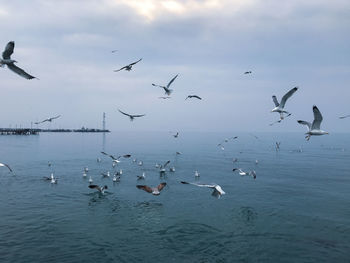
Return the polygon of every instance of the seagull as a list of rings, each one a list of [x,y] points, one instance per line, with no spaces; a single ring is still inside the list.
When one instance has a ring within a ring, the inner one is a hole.
[[[175,167],[172,167],[168,170],[171,172],[175,172]]]
[[[166,169],[165,171],[165,167],[170,163],[170,160],[167,161],[167,162],[162,165],[159,166],[160,172],[161,173],[165,173]]]
[[[10,41],[6,46],[5,49],[2,54],[2,59],[0,59],[0,66],[2,67],[5,65],[12,71],[20,76],[25,78],[28,79],[33,79],[37,77],[35,77],[27,73],[22,69],[16,66],[14,63],[17,63],[17,61],[10,58],[13,53],[15,44],[14,41]]]
[[[195,177],[198,178],[200,177],[200,173],[197,171],[195,171]]]
[[[143,172],[142,175],[137,176],[137,180],[141,180],[145,179],[145,172]]]
[[[275,146],[276,151],[279,151],[280,150],[280,146],[281,142],[276,142],[276,148]]]
[[[92,185],[92,184],[88,186],[89,188],[98,190],[99,192],[103,194],[104,193],[107,188],[108,190],[108,186],[106,185],[102,187],[97,185]]]
[[[232,161],[233,163],[238,162],[238,159],[237,158],[233,158]]]
[[[59,115],[54,117],[53,117],[45,119],[45,120],[39,122],[35,122],[35,124],[38,124],[46,122],[51,122],[55,119],[59,118],[61,115]]]
[[[187,100],[189,98],[195,98],[201,100],[203,99],[197,95],[188,95],[185,100]]]
[[[183,184],[189,184],[194,185],[200,187],[204,187],[213,189],[212,195],[218,198],[225,194],[225,193],[221,187],[220,185],[214,184],[205,184],[195,183],[191,183],[183,181],[180,182]]]
[[[110,177],[110,173],[108,170],[107,173],[101,173],[101,174],[104,178],[109,177]]]
[[[339,119],[344,119],[350,117],[350,115],[346,115],[344,116],[340,116]]]
[[[132,63],[117,70],[114,70],[114,72],[116,72],[120,71],[124,69],[127,71],[131,71],[132,70],[132,66],[136,64],[142,60],[142,58],[137,61]]]
[[[84,171],[83,176],[84,179],[85,177],[86,179],[87,175]]]
[[[13,171],[9,165],[8,164],[0,163],[0,167],[7,167],[8,168],[10,172],[14,172]]]
[[[50,176],[50,177],[45,176],[44,178],[43,176],[44,180],[51,180],[49,181],[53,184],[56,184],[58,180],[58,178],[55,178],[52,172]]]
[[[122,111],[118,109],[118,111],[124,115],[128,116],[130,119],[131,122],[132,120],[133,122],[134,118],[138,117],[142,117],[146,115],[145,114],[139,115],[134,115],[128,114],[124,112],[122,112]]]
[[[244,72],[244,74],[251,74],[253,72],[251,71],[248,71]]]
[[[121,169],[120,168],[119,175],[122,175],[123,174],[123,170]]]
[[[182,153],[177,151],[176,154],[177,155],[181,155]]]
[[[113,180],[113,182],[121,181],[120,180],[120,175],[115,174],[112,180]]]
[[[104,155],[108,156],[109,157],[113,160],[113,163],[118,163],[121,161],[119,159],[123,156],[118,156],[117,158],[112,155],[102,151],[101,153]]]
[[[152,188],[148,186],[144,185],[137,185],[136,187],[139,189],[141,189],[149,193],[152,193],[154,195],[160,195],[160,191],[166,186],[166,183],[164,182],[162,183],[161,183],[156,187],[152,187]]]
[[[100,163],[101,162],[101,158],[97,158],[97,163]]]
[[[144,165],[143,164],[143,161],[139,161],[138,164],[140,166]]]
[[[93,180],[91,176],[90,177],[88,181],[90,185],[91,183],[92,185]]]
[[[245,172],[240,168],[236,169],[235,167],[233,170],[234,171],[238,170],[239,174],[242,176],[248,176],[246,175],[252,176],[255,180],[256,178],[256,173],[255,171]]]
[[[157,98],[161,99],[170,99],[172,97],[168,96],[162,96]]]
[[[114,53],[118,51],[119,50],[112,50],[111,53]]]
[[[174,135],[173,136],[174,138],[178,138],[179,134],[179,132],[178,132]]]
[[[159,87],[164,89],[166,95],[169,96],[170,96],[173,91],[173,90],[169,88],[170,86],[178,76],[178,73],[176,76],[171,79],[167,85],[168,86],[164,86],[153,84],[152,82],[152,86],[154,86]]]
[[[48,166],[51,167],[52,165],[50,161],[48,161]]]
[[[318,108],[315,105],[313,106],[314,120],[312,124],[306,121],[298,120],[298,123],[304,125],[306,125],[308,128],[308,132],[304,134],[306,134],[306,139],[309,140],[312,135],[317,136],[318,136],[326,134],[330,134],[329,133],[320,129],[320,125],[323,119],[323,118]]]
[[[86,173],[89,171],[88,167],[85,167],[84,170]]]
[[[285,111],[284,108],[286,102],[298,89],[298,87],[294,87],[294,88],[287,92],[282,98],[280,103],[279,104],[277,98],[274,94],[272,97],[273,101],[275,105],[275,108],[270,111],[272,112],[276,112],[280,113],[280,119],[283,120],[284,118],[283,113],[289,114],[289,112]]]

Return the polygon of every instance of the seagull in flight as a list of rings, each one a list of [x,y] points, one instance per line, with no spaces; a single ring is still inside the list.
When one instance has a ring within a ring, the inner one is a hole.
[[[170,163],[170,160],[168,160],[168,161],[163,164],[164,165],[159,165],[160,174],[161,173],[165,173],[166,169],[165,171],[165,167]]]
[[[177,133],[173,135],[174,138],[178,138],[179,134],[179,132],[175,132]]]
[[[108,186],[106,185],[102,187],[97,185],[91,184],[88,186],[90,189],[95,189],[99,192],[103,194],[104,194],[105,190],[108,189]]]
[[[166,183],[164,182],[162,183],[161,183],[156,187],[151,187],[144,185],[137,185],[136,187],[154,195],[160,195],[160,191],[166,186]]]
[[[272,97],[273,101],[275,105],[275,108],[270,111],[272,112],[276,112],[280,113],[280,119],[283,120],[284,118],[283,113],[289,114],[290,113],[284,110],[284,109],[286,101],[298,90],[298,87],[294,87],[294,88],[287,92],[282,98],[280,104],[278,101],[276,96],[274,94]]]
[[[176,76],[171,79],[167,85],[168,86],[164,86],[153,84],[152,82],[152,86],[159,87],[164,89],[166,95],[169,96],[170,96],[173,91],[174,90],[170,89],[170,86],[178,76],[178,73]]]
[[[18,61],[11,59],[11,55],[13,54],[15,45],[14,41],[10,41],[6,46],[5,49],[2,54],[2,59],[0,59],[0,66],[2,67],[5,65],[12,71],[20,76],[25,78],[28,79],[33,79],[37,77],[35,77],[27,73],[22,69],[16,66],[15,64]]]
[[[114,72],[117,72],[125,69],[126,71],[130,71],[132,70],[132,66],[136,64],[142,60],[142,58],[137,61],[123,67],[117,70],[114,70]]]
[[[57,119],[62,116],[60,115],[53,117],[45,119],[45,120],[39,122],[35,122],[35,124],[38,124],[46,122],[51,122],[55,119]]]
[[[350,117],[350,115],[346,115],[344,116],[340,116],[339,119],[344,119]]]
[[[141,117],[145,116],[145,114],[139,115],[132,115],[124,112],[118,109],[118,111],[124,115],[128,116],[130,119],[131,122],[132,120],[133,122],[134,118]]]
[[[13,171],[9,165],[4,163],[0,163],[0,167],[4,167],[8,168],[10,172],[14,172]]]
[[[244,72],[245,76],[247,74],[252,74],[252,71],[248,71]]]
[[[195,98],[201,100],[203,99],[197,95],[188,95],[185,100],[187,100],[189,98]]]
[[[275,146],[276,151],[279,151],[280,150],[280,146],[281,142],[276,142],[276,148]]]
[[[242,176],[248,176],[246,175],[252,176],[255,180],[256,178],[256,173],[253,169],[253,171],[245,172],[240,168],[235,168],[231,171],[235,172],[234,171],[238,170],[238,173]]]
[[[182,181],[180,182],[183,184],[189,184],[194,185],[200,187],[204,187],[213,189],[212,195],[218,198],[225,194],[225,193],[221,187],[220,185],[214,184],[207,184],[193,183]]]
[[[307,133],[305,133],[306,135],[305,139],[309,140],[311,136],[318,136],[322,135],[329,134],[329,133],[320,129],[320,126],[323,119],[322,115],[316,105],[313,106],[314,119],[312,123],[312,124],[306,121],[299,120],[297,121],[299,124],[306,125],[308,129]]]

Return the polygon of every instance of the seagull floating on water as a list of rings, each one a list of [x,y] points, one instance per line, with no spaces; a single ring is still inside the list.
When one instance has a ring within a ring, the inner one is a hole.
[[[126,71],[130,71],[132,70],[132,66],[136,64],[142,60],[142,58],[137,61],[123,67],[117,70],[114,70],[114,72],[117,72],[125,69]]]
[[[108,170],[107,173],[101,173],[101,174],[104,178],[109,177],[110,177],[110,173]]]
[[[10,172],[14,172],[13,171],[9,165],[4,163],[0,163],[0,167],[4,167],[8,168]]]
[[[214,184],[207,184],[193,183],[182,181],[180,182],[183,184],[189,184],[194,185],[200,187],[204,187],[213,189],[212,195],[218,198],[225,194],[225,193],[221,187],[220,185]]]
[[[62,116],[60,115],[53,117],[45,119],[45,120],[39,122],[35,122],[35,124],[40,124],[46,122],[52,122],[53,120],[58,118]]]
[[[294,88],[287,92],[282,98],[280,104],[278,101],[276,96],[274,94],[272,97],[273,101],[275,105],[275,108],[270,111],[272,112],[276,112],[280,113],[280,119],[283,120],[284,118],[283,113],[289,114],[290,113],[284,110],[284,109],[286,101],[298,90],[298,87],[294,87]]]
[[[137,180],[141,180],[145,179],[146,175],[145,177],[145,172],[143,172],[142,175],[137,176]]]
[[[14,41],[10,41],[6,46],[5,49],[2,54],[2,59],[0,59],[0,66],[2,67],[5,65],[12,71],[20,76],[25,78],[28,79],[33,79],[37,77],[35,77],[27,73],[22,69],[16,66],[15,64],[18,61],[11,59],[11,55],[13,54],[15,45]]]
[[[105,190],[108,189],[108,186],[106,185],[102,187],[97,185],[92,185],[92,184],[88,186],[90,189],[95,189],[101,193],[104,194]]]
[[[91,176],[90,177],[88,181],[90,185],[91,183],[92,185],[93,180]]]
[[[314,105],[313,107],[314,119],[312,123],[312,124],[306,121],[298,120],[298,123],[304,125],[306,125],[308,129],[308,132],[304,134],[306,134],[306,139],[309,140],[311,136],[318,136],[322,135],[329,134],[329,133],[320,129],[321,121],[322,123],[323,118],[318,108]]]
[[[124,115],[128,116],[130,119],[131,122],[132,120],[133,122],[134,118],[141,117],[145,116],[145,114],[137,115],[132,115],[124,112],[118,109],[118,111]]]
[[[195,171],[195,174],[194,174],[196,178],[199,178],[200,177],[200,173],[197,171]]]
[[[154,84],[152,83],[153,86],[163,88],[165,92],[166,95],[169,96],[170,96],[173,91],[174,90],[170,89],[170,86],[178,76],[178,73],[176,76],[171,79],[167,85],[168,86],[163,86]]]
[[[166,183],[164,182],[162,183],[161,183],[156,187],[152,187],[152,188],[148,186],[144,185],[137,185],[136,187],[154,195],[160,195],[160,191],[166,186]]]

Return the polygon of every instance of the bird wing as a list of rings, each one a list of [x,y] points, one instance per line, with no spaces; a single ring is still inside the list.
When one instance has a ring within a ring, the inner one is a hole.
[[[192,96],[196,98],[198,98],[196,99],[202,100],[202,98],[196,95]]]
[[[159,192],[160,191],[166,186],[166,183],[164,182],[162,183],[160,183],[157,187]]]
[[[131,115],[121,111],[121,110],[118,109],[119,112],[129,117],[131,117]]]
[[[274,94],[272,97],[272,98],[275,105],[277,108],[280,104],[278,102],[277,98]]]
[[[173,77],[167,85],[167,88],[171,87],[170,86],[178,76],[178,74],[174,77]]]
[[[299,120],[297,121],[299,124],[306,125],[308,128],[308,130],[311,130],[311,125],[312,127],[311,123],[310,123],[306,121]]]
[[[37,78],[27,73],[22,69],[18,67],[12,63],[11,64],[7,64],[8,68],[17,74],[27,79],[30,79]]]
[[[134,65],[141,61],[142,59],[143,58],[139,59],[139,60],[134,62],[128,65],[130,66]]]
[[[130,115],[133,117],[142,117],[146,115],[144,114],[140,115]]]
[[[109,156],[110,155],[105,152],[101,151],[101,154]]]
[[[114,70],[114,72],[117,72],[122,70],[126,68],[128,66],[125,66],[117,70]]]
[[[8,164],[2,163],[0,163],[0,166],[6,167],[11,171],[9,172],[13,172],[13,171]]]
[[[312,124],[312,129],[318,129],[316,130],[320,129],[320,125],[323,119],[322,115],[316,105],[313,106],[314,120]]]
[[[163,165],[164,169],[170,162],[170,160],[169,160]]]
[[[131,156],[131,154],[127,154],[123,155],[123,158],[130,158]]]
[[[295,87],[289,91],[282,97],[280,105],[283,109],[288,98],[290,98],[298,89],[298,87]]]
[[[139,189],[141,189],[149,193],[152,193],[153,191],[151,187],[144,185],[137,185],[136,187]]]
[[[59,118],[61,115],[60,115],[50,118],[51,120]]]
[[[87,186],[92,189],[97,189],[98,190],[101,188],[97,185],[92,185],[94,184]]]
[[[199,187],[214,188],[218,185],[215,184],[212,185],[206,184],[193,183],[189,182],[181,181],[182,184],[189,184],[194,185]]]
[[[2,54],[3,59],[10,59],[10,58],[13,53],[15,44],[14,41],[10,41],[6,46],[5,49]]]
[[[222,195],[225,194],[225,193],[221,187],[222,186],[217,185],[214,187],[215,191],[216,191]]]

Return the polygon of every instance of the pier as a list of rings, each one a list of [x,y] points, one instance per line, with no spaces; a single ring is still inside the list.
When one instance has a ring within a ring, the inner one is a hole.
[[[42,132],[51,132],[58,133],[62,132],[67,133],[73,132],[88,133],[109,133],[110,131],[106,129],[84,128],[84,127],[80,129],[48,129],[18,128],[0,128],[0,135],[37,135]]]

